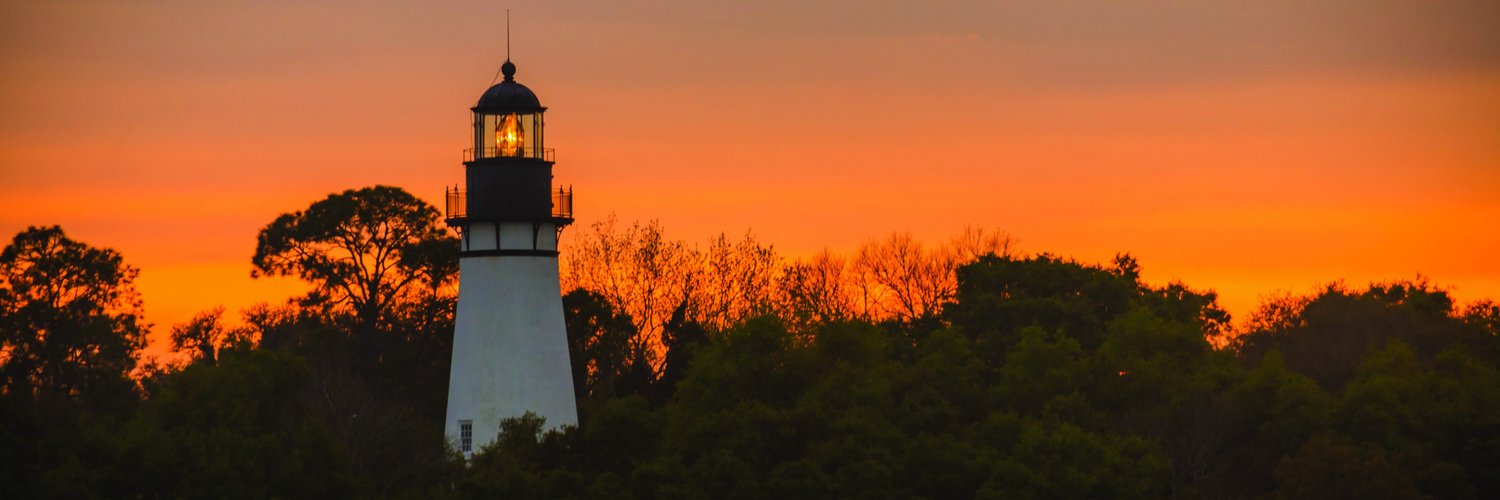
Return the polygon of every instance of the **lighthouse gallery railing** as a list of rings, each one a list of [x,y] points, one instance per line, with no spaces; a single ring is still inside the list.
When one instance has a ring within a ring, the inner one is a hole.
[[[528,148],[522,147],[510,148],[489,147],[480,149],[470,148],[463,151],[465,163],[478,159],[497,158],[507,157],[512,158],[526,158],[541,159],[545,161],[555,162],[555,150],[551,148]]]
[[[457,187],[445,188],[446,206],[445,214],[448,221],[461,220],[467,216],[467,192]],[[573,193],[571,187],[566,188],[557,188],[551,192],[551,217],[571,219],[573,215]]]

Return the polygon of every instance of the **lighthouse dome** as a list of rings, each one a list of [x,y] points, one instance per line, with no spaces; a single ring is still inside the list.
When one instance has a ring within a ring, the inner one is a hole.
[[[472,110],[479,113],[491,113],[495,114],[540,112],[546,110],[541,105],[535,93],[525,86],[515,81],[514,76],[516,69],[515,65],[507,60],[502,66],[504,80],[486,90]]]

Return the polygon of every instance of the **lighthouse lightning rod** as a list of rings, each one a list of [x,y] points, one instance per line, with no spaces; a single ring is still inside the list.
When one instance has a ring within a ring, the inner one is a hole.
[[[506,61],[509,61],[510,51],[510,10],[507,8],[506,25]],[[494,85],[503,69],[503,63],[501,68],[497,68],[497,71],[495,75],[492,79],[491,85]]]

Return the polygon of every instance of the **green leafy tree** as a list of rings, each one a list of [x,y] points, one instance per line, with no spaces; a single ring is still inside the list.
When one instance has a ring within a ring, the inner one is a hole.
[[[1280,459],[1297,451],[1310,436],[1330,429],[1334,424],[1335,404],[1332,397],[1309,378],[1288,368],[1279,352],[1270,352],[1225,394],[1230,408],[1230,441],[1234,443],[1255,443],[1251,446],[1235,446],[1223,457],[1216,478],[1222,491],[1261,494],[1273,488],[1271,472]]]
[[[1274,470],[1280,493],[1289,498],[1355,498],[1378,499],[1408,499],[1427,498],[1419,492],[1411,475],[1400,463],[1401,457],[1378,446],[1343,443],[1327,436],[1320,435],[1306,442],[1298,452],[1284,460]]]
[[[1091,383],[1087,358],[1079,343],[1070,337],[1058,335],[1048,335],[1038,327],[1029,327],[1021,331],[1021,340],[1009,354],[1000,369],[1000,380],[991,388],[995,395],[1009,408],[1038,415],[1047,403],[1059,397],[1065,397],[1085,389]]]
[[[160,498],[253,498],[294,497],[351,498],[360,490],[346,471],[347,460],[326,424],[306,408],[313,395],[307,392],[309,372],[304,362],[289,353],[267,350],[227,352],[216,364],[198,363],[165,377],[143,407],[121,433],[122,448],[112,489],[112,495]]]
[[[1248,330],[1235,339],[1234,346],[1245,360],[1253,361],[1271,350],[1280,350],[1289,367],[1312,378],[1325,388],[1337,392],[1353,377],[1367,352],[1383,348],[1392,339],[1400,340],[1413,350],[1419,362],[1425,364],[1439,352],[1458,342],[1477,347],[1493,341],[1483,332],[1482,321],[1467,322],[1456,314],[1453,302],[1447,293],[1420,279],[1373,285],[1362,291],[1349,290],[1341,284],[1330,285],[1311,297],[1288,297],[1268,303],[1252,316]]]
[[[580,464],[578,448],[572,445],[577,441],[576,429],[543,431],[545,419],[530,412],[520,416],[503,420],[497,440],[485,446],[474,456],[467,475],[456,484],[456,490],[466,498],[507,498],[530,499],[577,497],[584,493],[585,479],[572,468]]]
[[[1019,496],[1033,498],[1159,498],[1165,497],[1169,464],[1149,442],[1137,436],[1120,436],[1092,433],[1067,423],[1054,424],[1027,419],[1023,424],[1007,459],[1003,461],[983,488],[979,496],[990,498]]]
[[[1470,304],[1465,310],[1461,320],[1473,329],[1484,344],[1490,356],[1500,356],[1500,305],[1491,300],[1487,299]]]
[[[1461,345],[1455,345],[1436,356],[1431,385],[1425,390],[1427,403],[1420,408],[1426,421],[1441,437],[1434,452],[1437,459],[1454,462],[1462,467],[1467,480],[1479,491],[1491,496],[1500,491],[1500,413],[1493,410],[1500,407],[1500,363],[1485,359],[1483,355]],[[1436,495],[1442,496],[1436,488],[1426,487]],[[1424,481],[1424,486],[1432,485],[1432,481]]]
[[[1103,341],[1108,322],[1129,310],[1139,297],[1138,270],[1134,261],[1127,256],[1120,257],[1113,268],[1087,266],[1044,254],[1029,258],[1006,256],[986,256],[958,271],[957,302],[945,310],[945,316],[975,339],[975,350],[988,359],[999,359],[1021,339],[1020,330],[1034,325],[1072,338],[1090,350]]]

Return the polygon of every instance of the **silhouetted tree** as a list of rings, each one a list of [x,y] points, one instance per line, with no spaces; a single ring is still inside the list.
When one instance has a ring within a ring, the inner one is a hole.
[[[783,268],[777,285],[780,302],[776,312],[797,331],[806,331],[819,324],[847,320],[859,315],[855,284],[850,282],[847,259],[831,253],[825,249],[811,257],[790,262]]]
[[[665,239],[656,225],[619,233],[605,226],[586,239],[576,288],[563,297],[581,424],[545,433],[542,420],[531,414],[503,422],[500,438],[467,463],[442,443],[441,426],[451,314],[451,273],[440,266],[392,270],[419,275],[363,327],[353,302],[316,291],[304,301],[246,309],[244,328],[228,328],[217,308],[173,328],[174,345],[197,358],[182,368],[149,374],[141,403],[129,378],[130,348],[94,349],[94,342],[140,335],[132,271],[113,254],[68,241],[56,230],[30,229],[11,246],[1,253],[5,385],[0,397],[0,498],[341,496],[559,498],[970,497],[1247,498],[1326,496],[1490,498],[1500,493],[1500,308],[1487,300],[1459,308],[1445,292],[1420,280],[1276,298],[1236,330],[1210,290],[1144,284],[1139,262],[1125,254],[1099,266],[1042,255],[1014,256],[1002,235],[966,232],[945,245],[923,247],[899,236],[873,243],[865,267],[829,253],[784,264],[769,245],[718,237],[706,251]],[[52,362],[38,362],[56,340],[74,348]],[[651,310],[654,333],[642,333],[632,311]],[[48,339],[54,331],[90,333]],[[373,330],[383,342],[361,344]],[[105,381],[57,385],[52,380]]]
[[[636,330],[628,315],[620,313],[601,295],[581,289],[575,289],[562,298],[563,302],[575,393],[575,397],[582,402],[595,399],[602,400],[614,396],[616,380],[629,370],[629,364],[638,357],[633,350],[632,340],[636,335]]]
[[[187,353],[195,360],[201,360],[211,363],[215,362],[221,349],[232,347],[247,349],[253,345],[254,341],[252,331],[247,328],[226,326],[223,321],[223,307],[217,307],[196,315],[186,323],[173,326],[171,333],[172,346],[174,350]]]
[[[376,186],[333,194],[298,212],[283,214],[258,233],[253,275],[297,276],[314,287],[295,310],[277,312],[267,309],[254,312],[279,325],[262,334],[262,341],[270,345],[296,346],[318,372],[329,370],[355,371],[360,379],[425,414],[439,416],[444,412],[458,263],[458,239],[441,221],[437,209],[397,187]],[[307,338],[287,339],[281,334],[295,332]]]
[[[864,244],[853,259],[835,256],[826,251],[806,261],[785,262],[771,245],[760,244],[750,233],[737,242],[722,234],[710,240],[706,249],[667,239],[659,223],[635,224],[619,230],[613,217],[592,225],[592,231],[579,236],[564,251],[563,289],[583,288],[603,295],[614,307],[630,315],[638,331],[634,350],[644,353],[658,374],[664,368],[662,332],[678,305],[687,304],[686,319],[712,332],[721,332],[752,318],[768,314],[780,315],[795,331],[806,331],[818,323],[857,317],[878,321],[893,320],[898,327],[916,331],[926,328],[899,325],[918,321],[936,322],[941,307],[954,296],[956,268],[983,255],[1010,255],[1014,242],[1002,232],[967,228],[947,243],[927,249],[907,234],[896,234],[885,240]]]
[[[397,187],[377,186],[330,195],[301,211],[281,215],[260,231],[253,260],[253,275],[296,276],[315,286],[307,300],[308,304],[325,304],[338,313],[346,311],[354,317],[356,330],[363,332],[382,327],[389,328],[396,318],[398,305],[440,298],[456,277],[458,245],[456,237],[442,224],[438,210]]]
[[[133,284],[139,270],[126,264],[115,250],[96,248],[68,238],[59,226],[32,227],[16,235],[0,254],[0,363],[4,395],[34,400],[44,404],[86,403],[133,398],[133,384],[128,377],[145,342],[146,326],[140,318],[141,299]]]
[[[616,309],[631,317],[638,334],[631,341],[631,351],[648,362],[654,377],[661,367],[660,338],[662,329],[675,307],[685,301],[700,260],[695,250],[682,242],[668,240],[659,224],[653,222],[644,226],[637,223],[622,231],[615,230],[615,221],[612,217],[592,225],[592,232],[581,235],[564,251],[566,270],[562,277],[564,289],[582,288],[603,295]]]
[[[895,319],[901,321],[911,321],[936,315],[944,304],[952,300],[957,290],[957,268],[985,256],[1010,256],[1014,240],[1000,231],[989,232],[971,227],[967,227],[945,245],[928,248],[907,233],[896,233],[883,240],[862,244],[853,259],[851,277],[856,285],[864,317],[871,319]]]
[[[867,302],[866,311],[876,318],[893,317],[900,320],[911,320],[936,312],[943,303],[951,298],[954,289],[951,268],[939,252],[929,251],[908,233],[892,235],[883,241],[866,244],[860,247],[854,260],[854,268],[866,292]]]
[[[702,271],[694,274],[695,280],[685,298],[686,309],[682,320],[690,320],[711,330],[723,330],[740,323],[751,317],[768,313],[773,307],[776,279],[782,265],[781,260],[772,246],[759,244],[748,231],[743,239],[733,243],[723,234],[711,239],[706,252],[702,253]],[[679,311],[673,310],[674,320]]]
[[[68,238],[60,227],[31,227],[17,234],[0,253],[0,498],[79,498],[99,495],[104,487],[104,472],[113,462],[115,421],[129,415],[139,396],[135,383],[129,378],[145,340],[146,325],[140,318],[141,300],[133,285],[138,272],[113,250],[98,248]]]
[[[663,330],[664,365],[660,378],[653,383],[648,399],[655,407],[665,403],[675,391],[678,383],[686,376],[687,370],[693,359],[696,350],[708,342],[709,336],[706,328],[688,317],[686,302],[677,308]]]
[[[1025,327],[1038,326],[1049,332],[1061,333],[1080,342],[1084,348],[1092,349],[1102,342],[1109,322],[1125,313],[1140,296],[1140,285],[1134,272],[1132,259],[1121,259],[1111,268],[1082,265],[1045,254],[1025,259],[1003,256],[982,257],[974,264],[963,267],[958,271],[957,302],[945,311],[945,317],[976,339],[976,349],[985,356],[996,356],[1006,351],[1021,339],[1019,332]]]
[[[445,459],[440,425],[445,408],[450,363],[453,307],[456,292],[459,240],[442,222],[436,209],[397,187],[377,186],[333,194],[301,211],[282,215],[260,231],[253,263],[256,275],[298,276],[312,285],[312,291],[291,307],[256,307],[245,314],[265,347],[289,350],[306,360],[310,372],[305,393],[312,400],[306,408],[328,426],[347,460],[347,472],[369,488],[372,495],[388,495],[406,483],[431,481]]]
[[[324,498],[356,497],[360,487],[346,471],[348,457],[340,449],[326,422],[320,421],[297,395],[304,390],[310,373],[303,361],[287,353],[265,350],[225,352],[218,363],[197,363],[165,378],[121,434],[121,452],[109,496],[168,498],[206,497],[219,498],[317,497]]]
[[[1399,458],[1378,446],[1339,443],[1326,436],[1318,436],[1306,442],[1296,454],[1282,461],[1275,469],[1279,492],[1289,498],[1331,498],[1406,499],[1429,498],[1418,491],[1412,476],[1399,464]]]
[[[1493,334],[1486,334],[1482,321],[1466,321],[1457,315],[1451,296],[1422,279],[1384,284],[1372,284],[1365,291],[1354,292],[1339,284],[1332,284],[1310,297],[1283,297],[1270,301],[1253,314],[1245,331],[1235,339],[1234,346],[1245,360],[1255,360],[1273,349],[1282,352],[1289,367],[1310,377],[1327,389],[1337,391],[1355,375],[1356,368],[1369,351],[1383,347],[1389,340],[1398,339],[1414,349],[1424,363],[1451,344],[1462,343],[1477,347],[1492,341]]]

